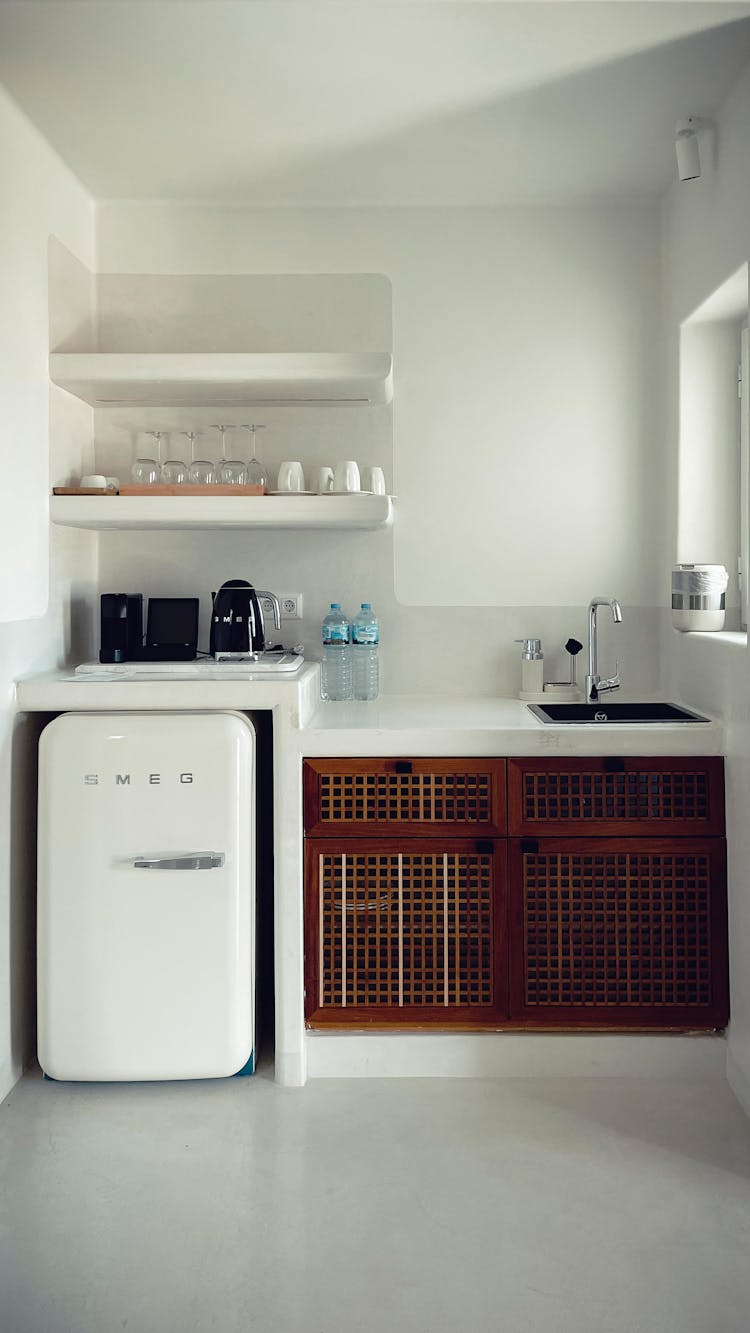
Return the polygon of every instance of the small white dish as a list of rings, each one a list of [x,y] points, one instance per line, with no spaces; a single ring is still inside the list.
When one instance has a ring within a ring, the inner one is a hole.
[[[270,496],[282,496],[286,497],[303,496],[309,496],[317,494],[317,492],[305,490],[293,490],[284,489],[280,490],[269,490],[265,493]]]

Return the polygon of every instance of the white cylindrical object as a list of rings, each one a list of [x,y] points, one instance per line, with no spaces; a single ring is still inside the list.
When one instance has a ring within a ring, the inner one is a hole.
[[[725,597],[729,579],[728,573],[724,565],[698,564],[681,564],[672,570],[672,591],[671,595],[672,619],[674,627],[683,632],[700,630],[714,632],[723,630],[725,621]]]
[[[324,494],[331,492],[333,488],[333,469],[329,466],[321,466],[316,470],[314,487],[317,493]]]
[[[303,467],[300,461],[284,461],[280,464],[277,481],[277,487],[278,491],[300,492],[305,489],[305,479]]]
[[[360,492],[360,474],[357,462],[353,460],[339,460],[334,466],[334,492]]]
[[[691,131],[678,133],[675,143],[679,178],[683,182],[701,177],[701,170],[698,139],[696,134]]]
[[[379,495],[385,495],[386,491],[385,476],[382,468],[378,466],[366,467],[362,472],[362,489],[367,492]]]

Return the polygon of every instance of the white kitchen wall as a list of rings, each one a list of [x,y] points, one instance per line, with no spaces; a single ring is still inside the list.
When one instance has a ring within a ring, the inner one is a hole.
[[[382,274],[392,283],[395,386],[393,413],[394,489],[399,499],[393,534],[150,534],[135,542],[117,533],[101,537],[101,587],[176,592],[207,591],[223,578],[245,574],[261,586],[305,593],[305,622],[288,628],[285,638],[317,648],[319,620],[333,597],[354,608],[362,597],[375,601],[384,621],[383,672],[385,689],[489,694],[515,692],[520,672],[516,636],[542,635],[552,675],[565,671],[561,645],[570,635],[585,638],[585,606],[592,594],[618,595],[626,608],[623,627],[605,629],[605,665],[618,656],[628,693],[658,689],[657,607],[664,594],[665,545],[659,517],[662,477],[654,369],[658,350],[658,214],[650,202],[634,201],[600,207],[484,210],[262,210],[107,202],[98,206],[101,333],[109,346],[132,345],[133,325],[105,314],[117,279],[152,274]],[[301,455],[304,422],[287,420],[292,458]],[[352,456],[338,435],[331,456]]]
[[[677,515],[679,440],[679,325],[748,260],[750,252],[750,175],[747,170],[747,145],[750,138],[750,72],[746,70],[717,116],[716,153],[709,142],[703,144],[701,179],[674,186],[664,203],[662,241],[666,350],[667,435],[670,481],[672,559],[677,548]],[[744,636],[687,635],[671,630],[668,614],[664,618],[664,652],[672,690],[689,704],[712,711],[724,719],[727,727],[727,817],[728,823],[731,1010],[729,1037],[729,1079],[750,1114],[750,820],[750,701],[748,648]]]
[[[91,198],[0,87],[0,405],[0,460],[3,468],[0,495],[0,1101],[14,1083],[29,1052],[32,1013],[35,795],[34,777],[35,727],[14,717],[13,680],[85,650],[88,616],[77,614],[81,603],[90,604],[95,575],[95,543],[88,534],[66,533],[50,538],[48,519],[49,454],[78,468],[93,434],[90,411],[49,386],[47,359],[51,325],[60,341],[89,337],[92,316],[90,274],[94,259],[94,212]]]

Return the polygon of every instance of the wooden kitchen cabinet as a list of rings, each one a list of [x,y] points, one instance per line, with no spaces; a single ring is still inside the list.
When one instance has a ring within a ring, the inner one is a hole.
[[[497,1025],[507,1013],[506,848],[505,840],[472,840],[441,837],[400,839],[367,836],[355,839],[309,839],[306,845],[305,962],[306,1018],[315,1025],[401,1024],[448,1027]]]
[[[546,838],[510,840],[509,905],[510,1017],[526,1026],[713,1029],[724,1026],[728,1018],[725,851],[722,838]]]
[[[625,836],[724,836],[724,801],[723,758],[701,757],[683,758],[626,757],[544,759],[514,758],[508,760],[508,829],[510,837],[548,833],[588,836],[604,835]]]
[[[717,757],[508,759],[510,1013],[513,1021],[524,1026],[639,1028],[714,1028],[724,1026],[728,1017],[727,945],[723,759]]]
[[[306,760],[304,766],[304,823],[306,836],[331,836],[382,833],[387,835],[422,836],[442,834],[488,837],[506,835],[506,763],[505,759],[348,758]]]
[[[727,943],[723,763],[722,758],[554,758],[539,759],[309,759],[304,762],[306,1019],[311,1026],[392,1025],[528,1029],[709,1030],[724,1026],[728,1017]]]
[[[305,962],[306,1018],[314,1025],[496,1026],[507,1013],[506,866],[506,767],[504,759],[388,758],[306,760],[304,766],[304,821],[306,833],[306,939]]]

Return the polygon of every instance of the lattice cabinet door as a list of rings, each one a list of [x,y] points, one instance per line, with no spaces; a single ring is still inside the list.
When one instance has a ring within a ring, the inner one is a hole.
[[[307,759],[304,764],[304,805],[305,829],[308,836],[338,836],[342,834],[398,833],[408,836],[506,836],[506,761],[502,759],[438,759],[348,758],[344,759]]]
[[[619,836],[721,836],[724,831],[723,758],[705,756],[690,758],[606,758],[508,759],[508,819],[510,836],[569,834],[579,836],[594,836],[609,833]]]
[[[309,840],[306,845],[306,1017],[312,1025],[395,1023],[431,1027],[492,1026],[507,1013],[506,842],[467,840],[358,840]]]
[[[570,839],[510,840],[510,1017],[535,1026],[653,1027],[711,1029],[724,1026],[728,1018],[725,847],[722,839]]]

